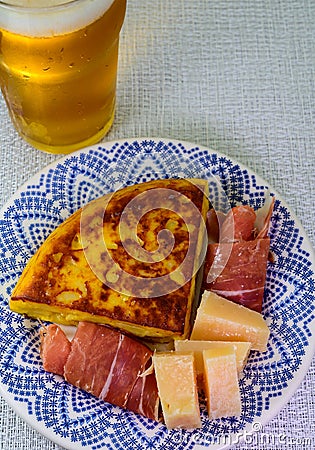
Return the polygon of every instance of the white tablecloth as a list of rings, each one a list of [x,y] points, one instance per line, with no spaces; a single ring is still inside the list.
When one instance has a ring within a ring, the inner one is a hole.
[[[299,218],[314,247],[315,241],[315,130],[314,126],[315,78],[315,0],[193,0],[129,0],[126,19],[122,32],[120,50],[117,111],[114,126],[104,141],[122,138],[152,136],[185,140],[210,147],[243,163],[264,178],[286,201]],[[315,365],[314,360],[308,372],[288,404],[262,430],[264,435],[254,441],[237,444],[233,449],[269,449],[286,450],[315,448]],[[1,154],[0,177],[0,205],[4,204],[14,191],[32,175],[59,157],[35,150],[21,140],[10,123],[4,100],[0,97],[0,136]],[[56,450],[61,448],[40,435],[21,420],[2,399],[0,405],[0,450],[37,449]]]

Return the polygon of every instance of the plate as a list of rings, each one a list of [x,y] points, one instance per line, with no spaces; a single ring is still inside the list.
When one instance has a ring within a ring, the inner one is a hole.
[[[20,416],[34,428],[51,440],[67,449],[174,449],[180,450],[198,448],[220,449],[237,442],[249,433],[257,431],[278,412],[289,399],[302,380],[314,354],[314,339],[310,338],[315,331],[314,300],[314,256],[308,239],[298,220],[281,197],[265,181],[245,167],[226,156],[190,143],[160,139],[135,139],[107,143],[91,147],[66,156],[38,173],[11,198],[0,213],[0,318],[0,384],[1,394]],[[60,377],[43,371],[39,353],[39,323],[10,311],[8,305],[9,296],[27,261],[53,229],[71,214],[91,200],[120,187],[153,179],[168,177],[200,177],[210,180],[217,179],[232,205],[246,203],[257,209],[263,205],[266,195],[274,195],[276,199],[270,228],[271,247],[275,262],[268,264],[263,314],[270,328],[270,337],[266,353],[252,352],[239,382],[242,402],[242,416],[215,420],[207,418],[205,403],[201,402],[202,428],[197,430],[167,430],[164,425],[144,418],[101,401],[68,384]]]

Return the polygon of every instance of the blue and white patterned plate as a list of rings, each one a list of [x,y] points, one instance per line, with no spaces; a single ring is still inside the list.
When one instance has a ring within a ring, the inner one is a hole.
[[[315,339],[310,339],[315,331],[314,258],[310,244],[299,222],[281,198],[259,176],[225,156],[189,143],[159,139],[141,139],[106,143],[101,147],[93,146],[65,157],[40,172],[24,185],[6,205],[0,214],[0,392],[9,404],[32,426],[51,440],[68,449],[163,449],[222,448],[241,439],[244,434],[258,429],[275,415],[288,400],[303,378],[313,356]],[[202,428],[194,431],[166,430],[165,426],[103,402],[68,384],[59,377],[44,371],[39,354],[39,322],[30,320],[10,311],[8,305],[9,296],[27,261],[53,229],[77,209],[93,199],[122,186],[152,179],[178,177],[201,177],[211,180],[214,175],[218,179],[232,205],[245,202],[256,208],[262,206],[265,196],[271,192],[276,198],[271,224],[271,247],[275,260],[268,269],[263,313],[271,330],[267,353],[252,352],[240,381],[242,412],[240,417],[215,420],[208,420],[205,404],[201,404]]]

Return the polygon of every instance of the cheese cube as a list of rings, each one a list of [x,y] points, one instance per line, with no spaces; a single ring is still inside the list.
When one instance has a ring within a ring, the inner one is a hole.
[[[210,348],[215,348],[224,346],[232,344],[228,341],[210,341],[188,340],[175,340],[174,344],[175,346],[175,351],[180,352],[193,352],[195,359],[195,364],[197,375],[197,377],[202,377],[204,372],[203,351]],[[236,357],[236,362],[238,374],[242,371],[247,361],[251,346],[250,342],[232,342]]]
[[[208,416],[212,419],[233,416],[239,416],[241,412],[241,403],[236,364],[236,357],[233,345],[217,348],[208,349],[203,351],[205,379],[205,388],[207,399]]]
[[[197,311],[196,317],[191,335],[191,340],[208,340],[241,341],[250,342],[252,350],[266,351],[270,331],[262,315],[241,305],[237,304],[218,295],[210,291],[205,291],[202,297],[200,305]]]
[[[192,353],[188,354],[178,354],[175,352],[164,352],[162,353],[154,353],[153,358],[153,362],[160,399],[165,423],[168,429],[177,428],[191,429],[201,427],[200,409],[198,399],[198,393],[194,363],[194,357]]]

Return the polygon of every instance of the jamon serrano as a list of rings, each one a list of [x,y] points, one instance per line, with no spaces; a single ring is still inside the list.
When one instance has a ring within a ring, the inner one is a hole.
[[[43,363],[43,366],[46,371],[51,372],[63,376],[64,372],[64,367],[69,356],[71,349],[71,344],[67,337],[61,328],[55,324],[52,324],[47,327],[43,327],[40,332],[41,342],[41,347],[40,352]]]
[[[205,288],[214,292],[221,296],[247,307],[256,311],[261,312],[266,278],[266,268],[269,252],[270,238],[263,238],[250,241],[236,242],[232,245],[225,243],[217,244],[209,244],[205,268],[205,273],[211,270],[221,274],[215,280],[210,283],[205,282]],[[227,262],[224,267],[220,267],[222,259]],[[225,252],[230,255],[225,259]]]
[[[158,411],[159,401],[156,396],[157,396],[157,385],[156,378],[154,373],[149,373],[145,376],[139,376],[130,394],[126,407],[128,410],[136,412],[146,417],[150,418],[154,420],[158,420]]]
[[[209,242],[205,263],[204,280],[204,289],[213,291],[219,295],[261,313],[266,277],[266,271],[270,246],[270,239],[268,235],[269,225],[275,199],[272,199],[267,211],[264,215],[256,213],[250,206],[239,206],[232,208],[223,221],[221,217],[220,242]],[[213,213],[210,221],[215,224]],[[255,227],[259,221],[261,223],[260,228]]]
[[[159,403],[157,387],[154,375],[146,371],[151,364],[153,352],[145,345],[117,330],[104,326],[86,322],[80,322],[73,340],[68,342],[70,350],[67,357],[62,352],[59,365],[55,364],[56,356],[60,353],[55,351],[63,333],[62,344],[66,338],[59,326],[52,324],[46,327],[41,334],[41,354],[45,369],[61,375],[70,383],[86,391],[95,396],[122,408],[127,408],[132,411],[154,420],[158,420],[158,409]]]
[[[254,226],[256,218],[256,214],[254,210],[250,206],[246,205],[242,205],[240,206],[234,207],[230,210],[222,224],[221,233],[221,241],[225,242],[231,240],[234,242],[241,241],[247,241],[252,239],[254,231]]]

